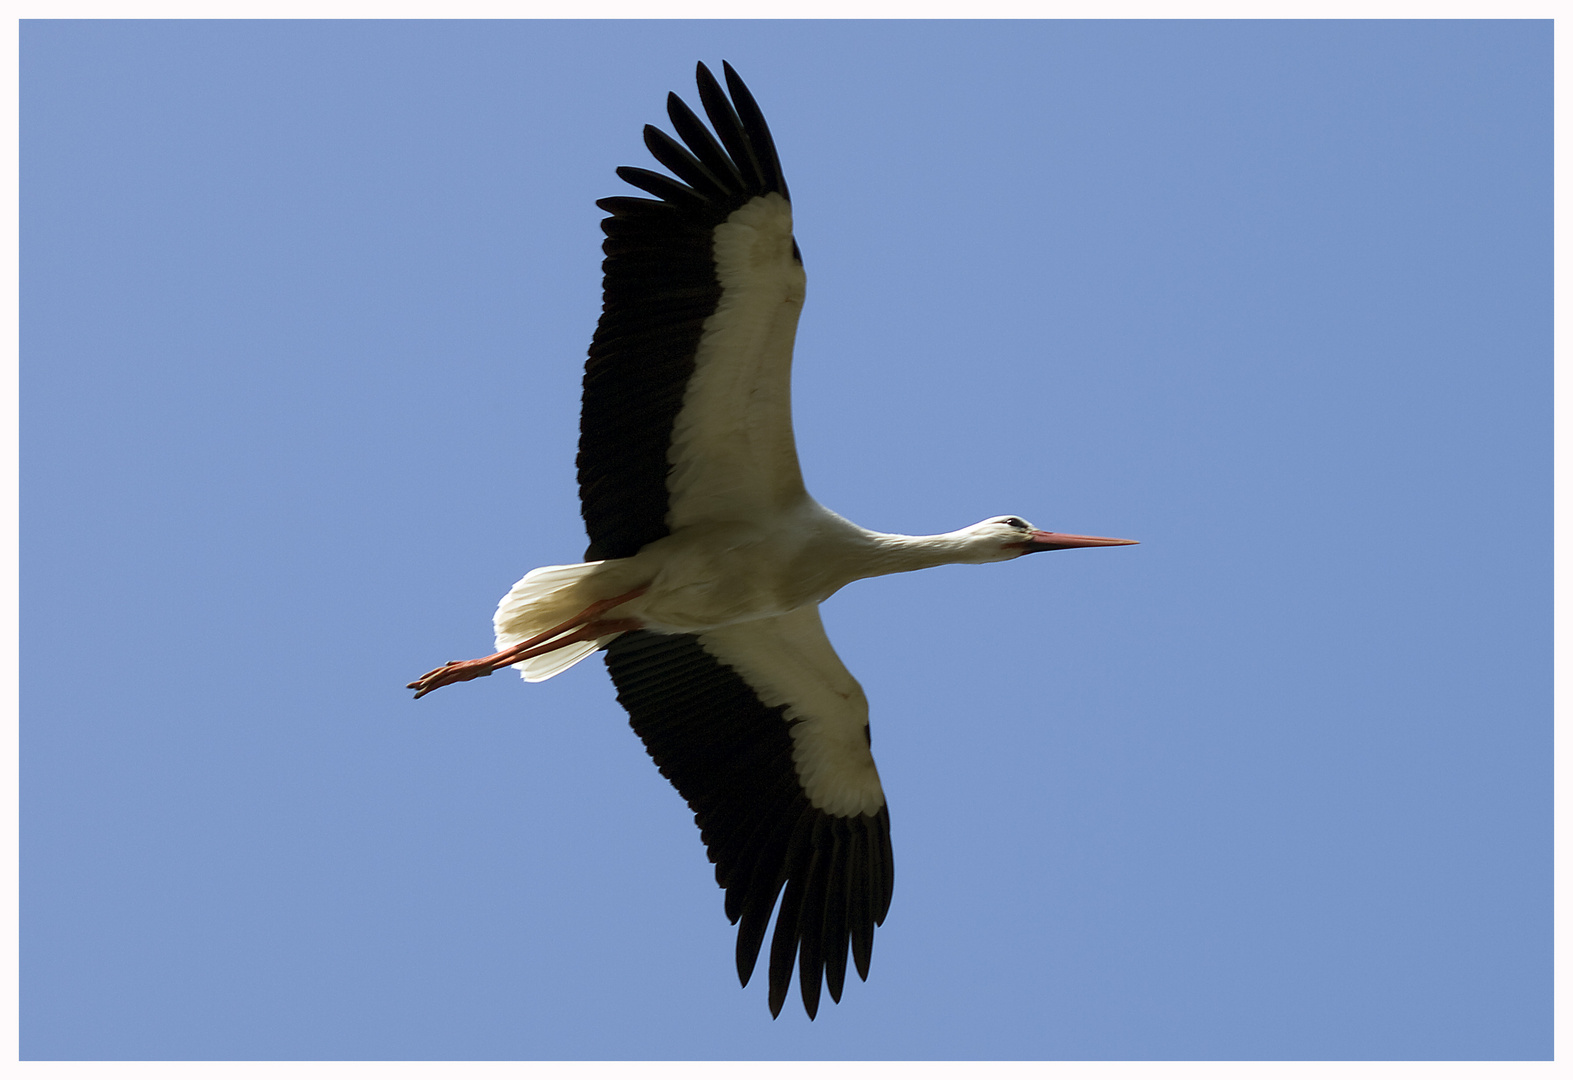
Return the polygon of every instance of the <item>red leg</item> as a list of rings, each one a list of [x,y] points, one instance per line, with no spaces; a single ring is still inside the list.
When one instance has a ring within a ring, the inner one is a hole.
[[[572,618],[546,631],[491,655],[471,660],[450,662],[425,674],[406,688],[417,690],[416,699],[442,686],[486,676],[501,668],[579,641],[592,640],[605,634],[622,632],[641,628],[637,620],[599,620],[597,616],[646,593],[648,585],[616,597],[594,603]],[[556,636],[572,630],[576,632],[560,639]]]
[[[510,658],[506,661],[509,665],[547,653],[572,643],[594,640],[604,635],[642,629],[642,624],[636,619],[622,619],[620,620],[598,620],[585,624],[568,636],[516,653],[518,645],[507,651]]]

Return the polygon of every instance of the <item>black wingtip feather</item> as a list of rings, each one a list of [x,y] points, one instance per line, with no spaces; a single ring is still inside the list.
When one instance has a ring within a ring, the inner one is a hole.
[[[723,179],[730,191],[741,191],[745,187],[741,172],[715,138],[683,100],[675,92],[668,95],[668,115],[678,135],[696,156],[716,176]]]
[[[827,884],[825,917],[821,936],[823,943],[822,950],[826,983],[833,1001],[839,1003],[844,982],[848,942],[847,925],[849,906],[847,866],[855,860],[853,845],[854,833],[845,819],[837,819],[833,824],[833,845],[829,863],[829,876]]]
[[[737,962],[741,981],[746,985],[756,964],[777,898],[787,881],[787,852],[804,810],[788,808],[776,817],[769,830],[759,841],[752,871],[743,887],[745,892],[740,914],[737,947]]]
[[[768,894],[769,902],[759,905],[763,910],[752,909],[752,897],[740,917],[736,947],[736,965],[741,986],[746,988],[757,965],[758,956],[770,923],[770,916],[785,881],[784,876]]]
[[[770,882],[759,882],[765,874],[763,864],[750,884],[750,892],[744,903],[739,922],[736,956],[740,980],[746,986],[757,963],[758,956],[770,924],[770,918],[778,897],[787,880],[784,870],[772,871]]]
[[[871,829],[879,844],[879,850],[872,862],[881,868],[882,889],[875,919],[876,925],[882,925],[888,913],[893,896],[893,882],[894,864],[889,827],[888,806],[882,806],[877,816],[877,824]]]
[[[685,184],[654,171],[632,166],[620,166],[615,170],[619,178],[668,202],[680,207],[695,209],[703,208],[708,203],[701,194]]]
[[[823,933],[829,873],[827,863],[831,853],[827,848],[825,835],[828,817],[816,821],[810,841],[811,851],[807,857],[807,867],[804,873],[804,892],[796,933],[798,940],[798,975],[800,994],[806,1011],[811,1021],[816,1016],[821,993],[823,962]]]
[[[872,835],[868,818],[855,823],[856,849],[865,859],[853,863],[849,891],[850,930],[851,946],[855,966],[861,980],[866,981],[870,966],[875,922],[873,916],[875,906],[875,860],[872,856],[878,842]]]
[[[775,931],[772,937],[768,968],[769,986],[768,1002],[773,1017],[778,1016],[788,992],[798,945],[796,929],[803,897],[802,880],[795,878],[788,881],[777,918]]]
[[[655,199],[647,199],[630,196],[614,196],[597,200],[595,205],[612,216],[609,220],[616,220],[632,217],[658,217],[671,214],[675,209],[671,204]]]
[[[658,161],[707,200],[718,201],[727,199],[735,193],[686,147],[654,125],[646,125],[642,131],[646,147]]]
[[[762,176],[768,190],[778,191],[790,202],[790,197],[770,130],[756,101],[746,85],[729,63],[723,61],[723,69],[736,111],[757,154]]]
[[[789,874],[771,941],[768,971],[770,988],[769,993],[773,1013],[779,1009],[778,1000],[784,1002],[790,982],[799,945],[799,926],[807,883],[800,868],[806,854],[810,856],[811,836],[815,826],[808,815],[804,815],[797,823],[787,850],[786,863]]]
[[[760,157],[735,109],[708,68],[701,63],[697,66],[696,77],[701,103],[717,135],[738,167],[748,189],[761,193],[771,190],[760,162]]]

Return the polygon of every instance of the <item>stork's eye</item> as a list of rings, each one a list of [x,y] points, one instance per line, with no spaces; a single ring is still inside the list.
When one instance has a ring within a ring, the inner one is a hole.
[[[1017,517],[1010,517],[1005,519],[1003,523],[1014,528],[1026,528],[1028,523]]]

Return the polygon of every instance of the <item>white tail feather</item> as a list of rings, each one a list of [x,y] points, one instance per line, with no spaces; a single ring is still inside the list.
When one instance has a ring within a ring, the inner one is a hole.
[[[519,670],[523,679],[529,682],[541,682],[567,669],[607,644],[619,635],[613,634],[592,641],[577,642],[512,665]]]
[[[594,603],[595,597],[587,586],[603,562],[538,567],[519,581],[499,603],[494,619],[496,648],[500,651],[560,625]],[[610,635],[593,641],[577,642],[512,665],[527,682],[543,681],[567,669],[609,642],[618,635]]]

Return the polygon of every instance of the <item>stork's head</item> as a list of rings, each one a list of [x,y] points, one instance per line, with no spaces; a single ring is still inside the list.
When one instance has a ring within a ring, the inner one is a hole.
[[[1000,561],[1015,558],[1028,553],[1076,548],[1131,545],[1139,542],[1133,540],[1057,533],[1040,530],[1020,517],[1002,516],[981,522],[964,531],[970,534],[982,553],[989,555],[986,561]]]

